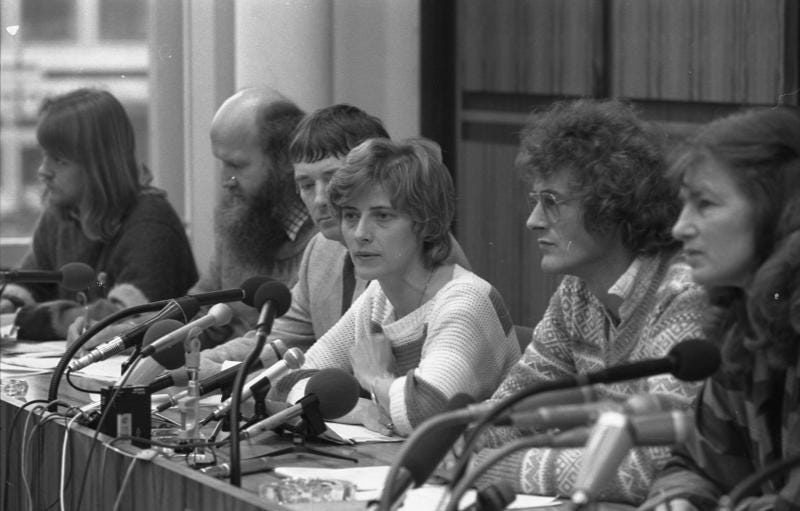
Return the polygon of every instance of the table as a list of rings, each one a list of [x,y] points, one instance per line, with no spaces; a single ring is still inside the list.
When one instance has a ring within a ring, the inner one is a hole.
[[[284,510],[291,508],[259,499],[257,493],[258,485],[273,476],[266,474],[253,474],[242,476],[242,488],[233,487],[226,479],[218,479],[199,473],[176,458],[171,460],[160,456],[151,461],[137,460],[125,485],[119,509],[123,511],[191,510],[204,511],[223,509],[227,511]],[[110,438],[101,434],[94,441],[95,430],[75,424],[70,431],[67,459],[67,474],[69,478],[65,493],[66,509],[77,509],[79,482],[85,466],[90,465],[80,510],[112,510],[126,474],[132,462],[132,458],[104,445]],[[25,465],[34,509],[58,509],[60,459],[66,426],[60,422],[48,421],[36,433],[26,447]],[[30,509],[22,475],[20,451],[25,420],[32,414],[31,407],[23,408],[12,433],[12,423],[21,406],[21,401],[2,396],[0,404],[0,450],[1,454],[0,479],[4,481],[0,496],[7,504],[4,509],[17,510]],[[362,444],[357,446],[314,445],[329,452],[357,458],[360,466],[390,465],[401,444]],[[278,458],[282,466],[321,466],[332,468],[355,466],[352,462],[289,453]],[[27,400],[46,398],[50,375],[25,376],[29,384]],[[242,446],[242,458],[287,446],[286,440],[275,437],[267,444]],[[87,395],[72,389],[64,380],[60,388],[60,398],[68,403],[85,404],[90,401]],[[366,503],[356,501],[325,505],[325,509],[366,509]],[[133,446],[120,444],[130,454],[143,451]],[[320,509],[311,505],[293,505],[291,509]],[[219,461],[227,461],[223,451]],[[96,444],[89,460],[92,443]]]

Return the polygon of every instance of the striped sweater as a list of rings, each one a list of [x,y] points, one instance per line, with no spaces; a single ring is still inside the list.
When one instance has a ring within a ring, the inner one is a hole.
[[[720,495],[728,493],[744,479],[776,461],[800,455],[800,353],[792,366],[784,372],[769,369],[763,353],[755,353],[754,370],[746,372],[719,372],[706,382],[695,408],[695,417],[698,433],[694,439],[676,451],[652,486],[646,509],[651,509],[664,500],[681,498],[688,499],[700,510],[715,510]],[[751,498],[736,509],[756,510],[800,511],[800,468],[796,464],[792,471],[780,474],[755,487]]]
[[[392,421],[398,433],[406,435],[427,418],[444,410],[448,401],[457,393],[466,393],[477,399],[485,399],[492,394],[508,370],[519,357],[519,346],[510,316],[499,293],[486,281],[455,264],[452,279],[442,287],[432,299],[399,320],[395,320],[393,307],[381,289],[379,282],[373,281],[337,324],[333,327],[308,350],[304,367],[280,380],[277,387],[278,398],[286,396],[294,385],[301,385],[313,371],[333,367],[352,371],[350,349],[358,339],[368,340],[375,324],[381,325],[384,334],[390,341],[395,359],[396,377],[391,386],[389,407]]]
[[[690,338],[702,338],[701,317],[706,298],[700,287],[691,282],[689,267],[666,256],[638,258],[614,287],[623,287],[619,323],[615,326],[609,319],[602,304],[578,277],[566,276],[552,297],[543,318],[534,330],[531,342],[522,356],[492,399],[501,399],[529,386],[567,376],[592,372],[623,363],[663,356],[677,343]],[[570,496],[582,460],[582,449],[536,448],[514,454],[490,469],[480,484],[502,479],[512,482],[517,492],[544,495]],[[609,486],[602,492],[601,499],[634,504],[643,501],[654,474],[670,454],[667,447],[634,448],[623,462]],[[599,390],[599,399],[622,402],[634,394],[654,394],[665,408],[687,409],[698,390],[698,384],[683,383],[668,375],[659,376],[607,385]],[[493,428],[486,432],[482,441],[485,448],[476,455],[473,463],[479,464],[493,453],[494,448],[520,436],[520,431],[510,428]]]

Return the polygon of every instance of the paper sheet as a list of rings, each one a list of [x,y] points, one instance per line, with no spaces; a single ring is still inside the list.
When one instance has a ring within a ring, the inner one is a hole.
[[[386,436],[368,429],[360,425],[346,424],[330,422],[326,422],[327,427],[342,438],[353,443],[382,442],[402,442],[404,438],[396,436]]]

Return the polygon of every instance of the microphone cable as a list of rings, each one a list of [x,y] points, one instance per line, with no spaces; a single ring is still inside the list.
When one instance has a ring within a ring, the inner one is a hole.
[[[476,480],[486,473],[490,468],[502,460],[516,451],[529,448],[544,447],[551,445],[554,437],[552,434],[540,434],[521,438],[504,445],[495,452],[490,455],[481,465],[477,466],[458,481],[449,496],[449,500],[444,508],[438,507],[444,511],[453,511],[457,506],[463,496]],[[446,492],[442,499],[447,497]]]
[[[800,453],[788,458],[776,461],[768,465],[761,470],[747,477],[738,483],[727,495],[723,495],[719,500],[718,511],[729,511],[735,509],[741,499],[752,491],[759,484],[775,475],[780,474],[793,468],[800,465]]]
[[[133,315],[146,312],[153,312],[163,308],[173,300],[163,300],[161,301],[147,303],[127,308],[116,312],[102,319],[95,323],[82,334],[70,345],[62,356],[54,370],[50,383],[48,391],[48,401],[57,401],[60,382],[70,362],[82,347],[93,337],[103,329],[112,324],[120,320]]]

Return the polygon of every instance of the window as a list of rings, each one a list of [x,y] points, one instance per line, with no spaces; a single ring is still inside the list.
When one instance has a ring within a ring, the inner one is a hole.
[[[142,163],[148,163],[148,54],[147,27],[149,2],[141,0],[0,0],[0,19],[3,25],[0,46],[0,267],[15,266],[26,247],[41,210],[40,201],[41,188],[36,177],[41,157],[35,135],[36,117],[41,100],[85,85],[108,89],[123,103],[134,125],[139,158]]]

